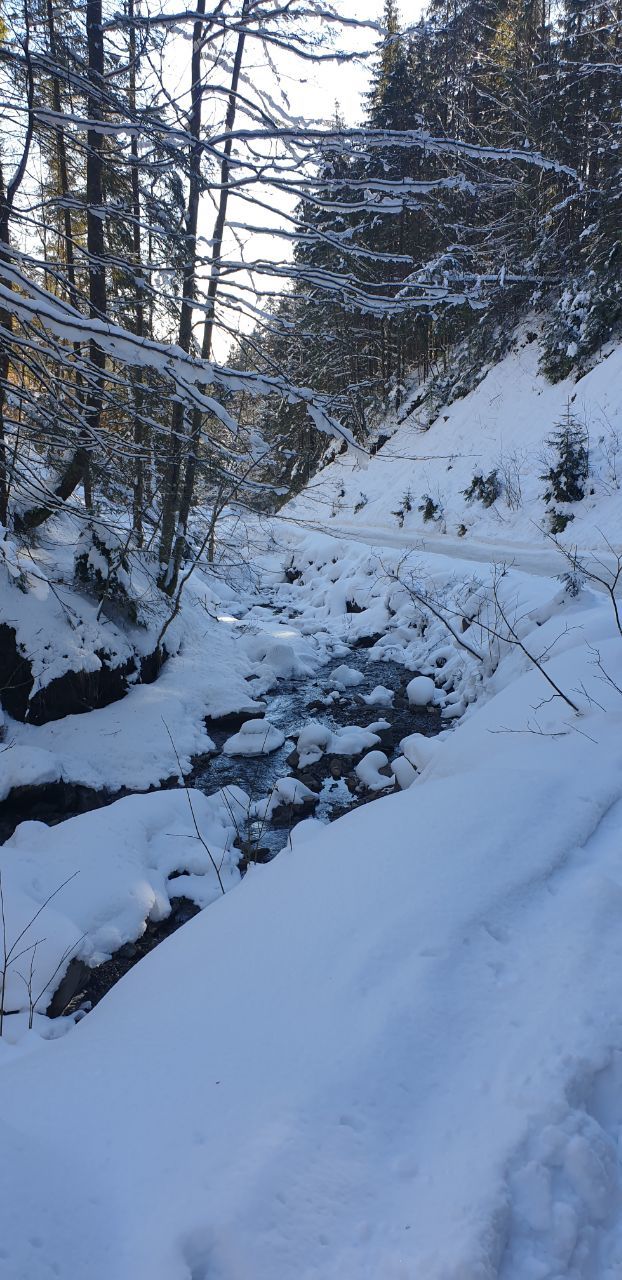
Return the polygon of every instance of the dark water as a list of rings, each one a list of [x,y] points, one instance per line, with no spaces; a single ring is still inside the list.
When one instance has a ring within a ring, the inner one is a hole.
[[[248,853],[252,858],[254,846],[262,861],[274,855],[286,844],[290,827],[311,812],[324,821],[329,821],[354,805],[368,802],[376,796],[362,790],[352,770],[358,758],[326,756],[309,769],[299,770],[290,760],[298,732],[311,721],[317,721],[334,730],[348,726],[367,726],[382,719],[389,722],[389,728],[376,731],[380,740],[375,749],[382,750],[390,760],[399,752],[399,740],[415,731],[432,737],[441,729],[440,715],[437,709],[411,708],[404,691],[414,673],[393,662],[374,660],[369,650],[361,648],[337,660],[365,675],[364,683],[344,692],[330,706],[320,705],[333,688],[329,673],[337,664],[334,658],[314,676],[279,681],[274,691],[264,697],[267,719],[286,734],[285,744],[272,754],[256,757],[232,756],[222,753],[222,747],[235,729],[208,722],[209,732],[216,746],[216,753],[199,761],[189,780],[190,784],[209,794],[220,788],[232,785],[240,786],[254,802],[270,795],[278,779],[294,775],[320,795],[315,810],[290,809],[280,813],[274,822],[254,822],[243,834],[242,843],[249,843]],[[394,690],[393,708],[367,706],[360,695],[369,693],[378,684]]]

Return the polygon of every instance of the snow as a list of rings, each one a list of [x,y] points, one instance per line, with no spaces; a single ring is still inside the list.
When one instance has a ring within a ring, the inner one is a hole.
[[[422,771],[435,756],[439,746],[438,739],[430,738],[417,732],[403,738],[400,743],[400,748],[407,761],[418,770]]]
[[[215,618],[217,606],[231,594],[227,587],[197,572],[187,583],[180,616],[166,634],[171,654],[154,684],[135,684],[121,700],[87,714],[72,715],[38,726],[6,718],[4,740],[13,750],[0,750],[0,794],[6,796],[11,787],[26,784],[19,776],[27,756],[38,763],[39,781],[63,780],[98,789],[145,789],[179,775],[178,755],[182,768],[189,769],[192,757],[210,752],[214,747],[204,720],[244,709],[250,715],[263,709],[263,703],[252,696],[246,678],[253,669],[236,628]],[[132,628],[126,633],[103,616],[96,620],[96,604],[76,591],[73,584],[73,552],[77,532],[71,519],[56,523],[53,550],[13,552],[29,586],[27,592],[0,580],[3,617],[15,627],[19,642],[32,657],[36,691],[70,670],[96,670],[102,664],[95,651],[116,654],[118,665],[127,660],[139,644],[148,652],[162,621],[156,616],[150,630]]]
[[[30,786],[41,786],[59,781],[63,775],[61,761],[48,751],[35,747],[20,747],[10,743],[0,747],[0,800],[5,800],[13,789]]]
[[[368,705],[374,707],[384,707],[389,708],[393,706],[394,691],[382,685],[378,685],[373,688],[369,694],[362,694],[363,701]]]
[[[411,706],[426,706],[433,702],[435,697],[435,686],[434,682],[431,678],[424,676],[416,676],[407,685],[406,691],[409,702]]]
[[[413,720],[428,703],[438,737],[407,733],[390,765],[372,728],[305,723],[296,735],[301,767],[333,754],[353,758],[360,783],[391,790],[327,826],[315,818],[299,822],[279,857],[238,877],[233,846],[237,827],[277,806],[316,798],[294,778],[280,778],[271,798],[255,802],[236,788],[209,798],[189,792],[199,827],[231,890],[223,896],[183,789],[130,798],[51,828],[24,822],[0,854],[10,940],[75,870],[29,931],[42,983],[68,948],[95,959],[169,910],[172,894],[188,894],[206,909],[147,956],[81,1022],[27,1024],[25,983],[11,971],[10,998],[21,1008],[1,1041],[0,1137],[6,1174],[0,1204],[0,1280],[137,1280],[406,1280],[618,1280],[622,1272],[622,1021],[619,977],[622,965],[622,643],[607,593],[585,586],[575,598],[557,579],[559,556],[536,529],[538,448],[569,392],[619,418],[621,354],[616,352],[578,383],[549,388],[539,378],[535,345],[526,343],[488,374],[469,397],[446,408],[426,434],[409,420],[367,469],[368,503],[349,538],[277,524],[278,548],[263,564],[281,605],[296,608],[296,625],[279,622],[270,608],[209,597],[222,622],[200,609],[201,581],[185,613],[183,644],[154,686],[133,689],[121,705],[39,729],[9,723],[0,768],[6,794],[17,778],[149,776],[179,767],[156,728],[165,716],[184,756],[206,738],[201,717],[249,703],[248,692],[306,669],[318,683],[362,636],[376,637],[368,661],[395,661],[414,676]],[[467,441],[487,471],[510,437],[526,454],[523,508],[475,509],[459,497],[473,472]],[[422,528],[416,508],[394,534],[387,514],[413,476],[413,494],[446,485],[445,523],[431,554],[414,545]],[[617,494],[606,492],[600,471],[595,499],[575,516],[579,545],[599,555],[604,529],[615,547],[622,527]],[[338,458],[292,505],[333,503],[332,484],[361,485],[348,459]],[[301,575],[293,585],[282,582],[284,558],[291,555]],[[490,636],[501,607],[514,629]],[[501,578],[481,562],[507,563]],[[450,532],[466,515],[466,537]]]
[[[172,898],[185,895],[204,906],[240,880],[237,865],[239,853],[233,846],[237,831],[232,810],[250,801],[238,788],[208,797],[197,791],[170,790],[123,798],[105,808],[77,816],[51,828],[40,822],[23,822],[0,850],[0,868],[8,950],[15,949],[6,977],[4,1009],[15,1013],[28,1008],[28,995],[22,974],[27,974],[33,957],[34,991],[43,1012],[71,957],[77,957],[92,965],[99,964],[126,942],[141,936],[147,919],[158,921],[168,916]],[[171,872],[184,872],[169,881]]]
[[[299,807],[311,802],[317,803],[317,795],[299,780],[292,777],[287,776],[278,779],[273,788],[271,795],[265,799],[254,804],[252,808],[252,815],[263,820],[272,818],[279,808],[286,806]]]
[[[364,683],[364,677],[361,672],[354,668],[342,664],[333,670],[330,675],[331,682],[336,686],[343,689],[357,686]]]
[[[356,756],[378,743],[379,739],[376,733],[359,726],[351,726],[341,729],[333,730],[312,720],[300,732],[297,739],[296,749],[299,755],[299,767],[304,768],[317,762],[324,753],[331,755]]]
[[[370,751],[355,767],[355,773],[366,789],[375,792],[387,790],[393,787],[395,783],[395,777],[388,777],[379,771],[389,765],[388,757],[381,751]]]
[[[555,573],[560,557],[546,535],[543,471],[548,439],[569,408],[589,433],[591,476],[584,500],[567,507],[574,517],[567,541],[589,551],[608,554],[606,540],[616,545],[622,538],[622,507],[620,503],[620,437],[622,430],[622,345],[605,351],[603,359],[577,382],[571,377],[552,385],[539,370],[540,344],[530,336],[538,328],[536,321],[527,324],[507,356],[489,369],[471,393],[440,408],[430,425],[426,406],[406,412],[402,423],[382,424],[382,430],[393,432],[390,440],[374,455],[364,473],[351,456],[341,455],[316,476],[302,493],[284,508],[281,516],[311,523],[337,537],[362,538],[366,543],[411,549],[418,544],[458,558],[497,559],[534,568],[540,560],[544,573]],[[497,468],[504,487],[500,499],[488,508],[463,496],[477,471],[485,476]],[[425,521],[419,508],[426,493],[438,503],[442,515],[438,522]],[[400,528],[394,514],[409,491],[413,503]],[[368,500],[361,510],[355,511],[363,485]],[[519,502],[512,498],[518,482]]]
[[[226,754],[248,756],[268,754],[280,748],[285,740],[285,735],[267,720],[263,719],[253,719],[247,721],[241,726],[240,730],[226,741],[223,746],[223,750]]]
[[[391,769],[401,790],[405,790],[416,780],[416,770],[407,758],[403,755],[395,758],[391,763]]]
[[[526,643],[560,641],[547,665],[563,689],[584,687],[578,719],[559,698],[549,702],[543,676],[515,649],[505,652],[487,696],[438,741],[428,769],[407,790],[366,805],[327,827],[305,823],[287,851],[246,878],[143,960],[73,1032],[3,1065],[2,1139],[11,1186],[0,1202],[1,1275],[14,1280],[39,1280],[55,1273],[88,1280],[252,1275],[253,1280],[421,1275],[431,1280],[484,1275],[508,1280],[547,1275],[577,1280],[614,1280],[622,1265],[618,1147],[622,1040],[618,981],[622,958],[622,699],[592,663],[595,647],[613,681],[622,687],[622,648],[606,601],[587,592],[525,627]]]

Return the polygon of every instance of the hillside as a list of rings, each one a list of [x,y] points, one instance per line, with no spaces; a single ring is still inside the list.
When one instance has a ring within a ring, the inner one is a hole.
[[[591,371],[577,381],[571,377],[552,385],[540,371],[541,347],[535,335],[522,332],[507,356],[488,370],[471,393],[438,410],[429,426],[430,406],[420,388],[412,388],[400,415],[401,425],[390,419],[380,430],[392,435],[364,469],[351,455],[343,454],[319,473],[299,497],[285,509],[288,515],[317,523],[328,532],[334,529],[369,538],[376,532],[406,546],[421,537],[433,539],[446,535],[454,547],[457,536],[465,540],[458,554],[469,557],[469,542],[500,546],[545,548],[550,524],[546,511],[554,506],[572,517],[564,539],[584,549],[600,549],[620,537],[622,518],[619,493],[622,477],[622,346],[609,349]],[[589,438],[589,472],[583,501],[567,504],[544,501],[547,484],[541,479],[553,452],[546,442],[567,419],[568,413]],[[485,478],[496,470],[501,493],[489,508],[476,498],[468,502],[464,495],[477,474]],[[421,509],[428,495],[437,508],[427,521]],[[423,402],[408,413],[408,399]]]

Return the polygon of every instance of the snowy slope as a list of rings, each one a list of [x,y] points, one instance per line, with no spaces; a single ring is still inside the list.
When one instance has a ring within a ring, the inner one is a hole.
[[[287,673],[349,671],[347,647],[380,635],[371,655],[416,671],[413,698],[432,677],[445,728],[436,739],[413,734],[401,743],[406,791],[374,771],[393,791],[330,825],[303,821],[280,856],[219,895],[201,849],[190,879],[207,908],[133,968],[89,1015],[57,1039],[3,1040],[0,1100],[0,1280],[456,1280],[620,1280],[622,1268],[622,641],[607,594],[584,587],[575,597],[556,580],[563,563],[540,531],[543,442],[571,396],[590,427],[594,493],[577,505],[571,540],[594,552],[622,539],[613,440],[622,405],[622,352],[615,351],[578,384],[546,385],[537,372],[537,346],[526,341],[424,434],[411,419],[363,472],[340,457],[273,524],[278,549],[262,558],[264,589],[276,586],[282,615],[249,598],[216,621],[200,604],[208,584],[198,578],[184,620],[184,644],[154,686],[136,688],[116,706],[40,728],[11,724],[7,763],[110,781],[123,774],[148,783],[172,758],[161,721],[172,719],[183,757],[206,744],[205,711],[268,689]],[[168,874],[191,830],[184,793],[154,794],[48,829],[24,823],[2,854],[3,874],[36,905],[56,883],[51,865],[95,867],[102,887],[57,899],[59,947],[85,933],[87,949],[104,951],[111,929],[132,938],[148,912],[167,910]],[[485,473],[519,448],[522,505],[486,510],[461,498],[477,464]],[[393,515],[406,491],[442,495],[446,514],[430,535],[415,506],[400,529]],[[221,802],[196,800],[213,846],[228,855],[232,833]],[[456,635],[415,603],[395,572],[409,573],[455,622]],[[521,643],[490,642],[476,617],[497,619],[500,601]],[[500,579],[498,606],[490,601],[491,574],[481,561],[519,561]],[[44,918],[50,951],[57,916]]]
[[[546,549],[544,483],[540,478],[546,466],[547,438],[569,408],[589,433],[591,474],[585,499],[568,508],[575,518],[567,530],[567,541],[589,550],[622,539],[622,347],[616,348],[583,378],[550,384],[539,371],[540,345],[524,337],[500,363],[492,367],[473,392],[443,409],[428,430],[425,410],[414,410],[364,469],[351,455],[343,455],[319,473],[302,494],[282,510],[283,517],[314,522],[328,532],[341,530],[352,536],[407,546],[422,535],[430,542],[447,535],[449,553],[483,559],[480,547],[504,545],[509,559],[513,548]],[[496,468],[509,482],[509,497],[518,489],[520,502],[508,506],[508,483],[492,509],[463,497],[476,472],[486,475]],[[418,507],[429,494],[442,514],[438,521],[425,521]],[[412,510],[406,513],[401,528],[394,513],[403,507],[405,494],[411,494]],[[468,552],[470,541],[477,545],[473,553]]]
[[[622,1122],[622,1021],[618,986],[622,957],[622,696],[594,664],[594,647],[612,681],[622,687],[622,643],[605,600],[588,592],[539,614],[524,638],[530,647],[556,645],[547,669],[581,704],[579,719],[559,699],[549,700],[541,676],[515,648],[505,655],[485,700],[435,745],[429,762],[410,789],[361,809],[320,831],[315,827],[266,868],[260,868],[140,963],[71,1034],[3,1068],[1,1101],[4,1193],[0,1199],[1,1280],[137,1280],[344,1280],[480,1280],[615,1279],[622,1270],[622,1192],[618,1144]]]

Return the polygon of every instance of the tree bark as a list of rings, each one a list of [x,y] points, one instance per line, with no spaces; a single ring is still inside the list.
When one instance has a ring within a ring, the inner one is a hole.
[[[207,362],[211,357],[215,317],[215,306],[222,263],[222,251],[228,201],[232,138],[226,137],[221,164],[218,208],[212,238],[212,260],[206,298],[201,354],[201,358]],[[196,407],[192,412],[192,423],[190,445],[186,461],[173,558],[173,573],[175,582],[178,576],[185,548],[190,513],[194,491],[203,417],[202,411]],[[242,24],[238,37],[232,72],[224,129],[226,134],[231,134],[235,120],[238,88],[245,43],[245,29]],[[243,0],[241,19],[243,23],[249,8],[250,0]]]
[[[186,354],[190,351],[194,305],[196,301],[196,248],[200,187],[202,103],[201,64],[203,24],[201,19],[205,14],[206,0],[198,0],[196,11],[201,17],[194,23],[191,62],[191,104],[189,131],[192,138],[189,168],[189,185],[185,224],[185,242],[187,254],[183,275],[183,289],[178,338],[178,344]],[[169,460],[165,471],[161,536],[159,552],[160,567],[158,585],[169,594],[174,595],[176,584],[173,557],[173,550],[177,521],[179,492],[186,421],[186,409],[181,401],[175,401],[172,412],[169,452]]]

